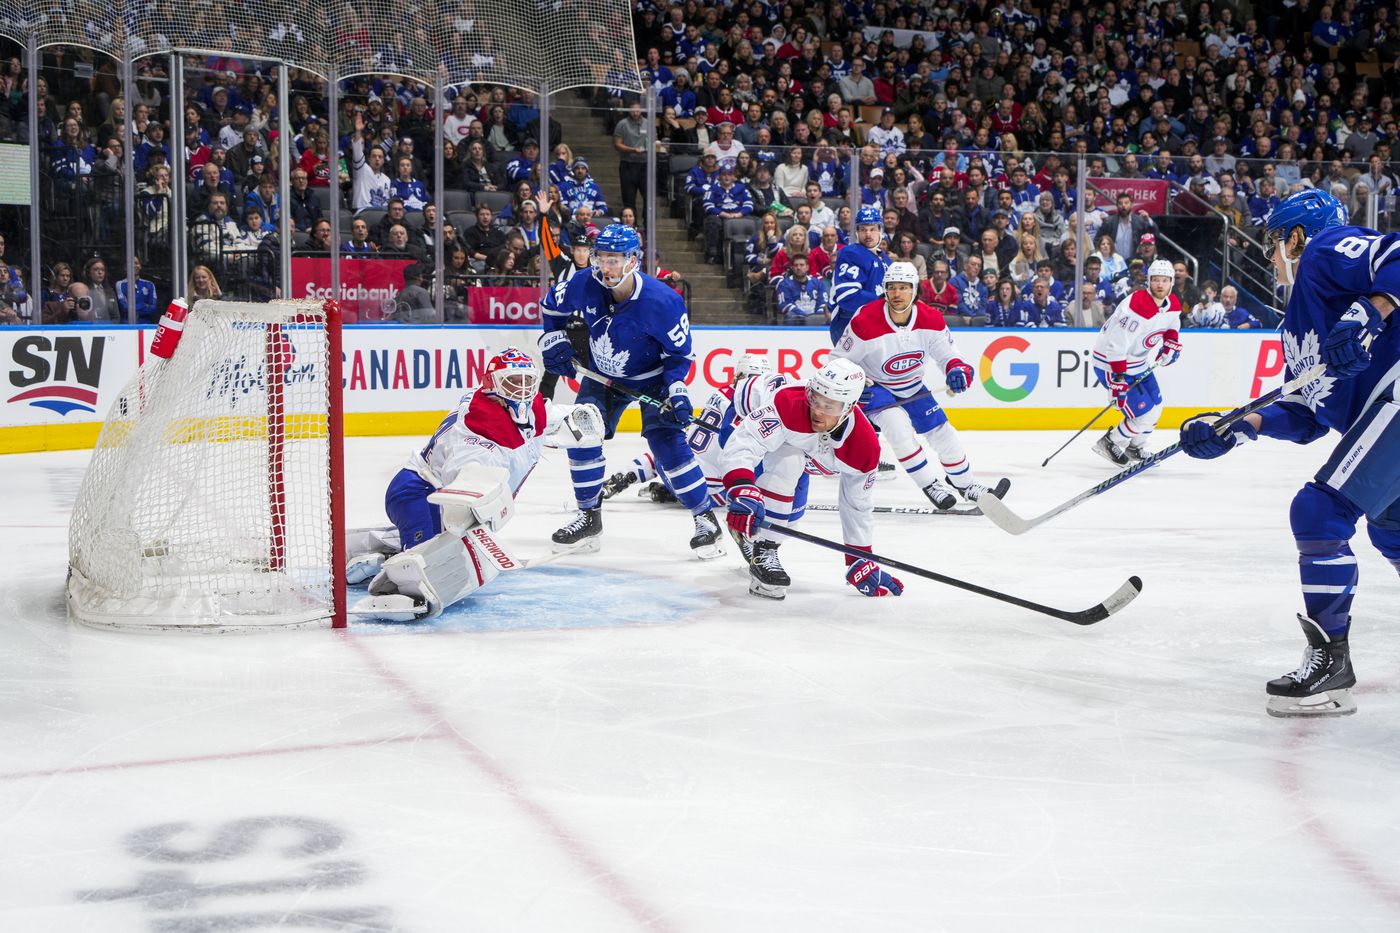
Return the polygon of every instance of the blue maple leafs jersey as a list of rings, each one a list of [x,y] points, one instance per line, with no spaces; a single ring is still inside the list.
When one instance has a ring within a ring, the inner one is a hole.
[[[1381,234],[1369,228],[1353,226],[1329,227],[1308,241],[1297,267],[1297,274],[1281,328],[1285,361],[1289,380],[1320,362],[1321,344],[1355,298],[1382,293],[1400,307],[1400,234]],[[1389,326],[1371,344],[1372,363],[1355,378],[1338,380],[1325,375],[1286,400],[1283,407],[1305,406],[1306,412],[1294,408],[1292,414],[1303,421],[1312,420],[1322,427],[1345,431],[1379,394],[1393,392],[1400,368],[1400,320],[1392,319]],[[1297,430],[1285,432],[1291,440],[1312,439],[1300,424]],[[1285,427],[1266,417],[1266,425],[1279,429]]]
[[[593,369],[636,389],[659,378],[667,385],[686,379],[694,359],[687,310],[679,294],[656,278],[639,273],[636,277],[637,286],[627,300],[615,302],[611,291],[589,274],[578,274],[552,287],[540,302],[544,331],[562,330],[573,313],[579,312],[588,328]]]
[[[860,308],[884,295],[883,278],[890,261],[888,254],[882,251],[877,253],[858,243],[852,243],[838,253],[833,275],[830,298],[833,309],[833,317],[829,326],[833,345],[842,337],[852,318]]]

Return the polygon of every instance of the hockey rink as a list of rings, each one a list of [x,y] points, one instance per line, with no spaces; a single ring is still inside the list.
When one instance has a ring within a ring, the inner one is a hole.
[[[751,598],[737,554],[703,565],[688,554],[689,516],[626,493],[604,507],[604,551],[505,576],[434,623],[235,636],[157,636],[96,631],[68,623],[63,600],[67,516],[90,452],[6,456],[0,518],[7,538],[0,668],[0,930],[18,933],[288,929],[366,931],[705,931],[1247,931],[1294,922],[1355,931],[1400,930],[1400,579],[1359,535],[1361,583],[1352,637],[1359,713],[1347,719],[1277,720],[1265,715],[1263,682],[1295,667],[1303,647],[1288,502],[1330,449],[1263,441],[1210,463],[1179,456],[1019,538],[978,517],[879,516],[875,551],[1068,610],[1088,608],[1137,573],[1145,592],[1122,613],[1084,629],[902,573],[903,598],[866,600],[844,583],[841,556],[795,541],[781,548],[793,585],[784,603]],[[1071,432],[970,432],[963,439],[981,477],[1011,476],[1011,507],[1034,516],[1113,473],[1082,438],[1043,471],[1038,464]],[[505,538],[526,558],[547,553],[549,533],[569,519],[566,456],[551,450],[526,485]],[[349,524],[382,523],[382,487],[421,438],[359,438],[348,441]],[[878,485],[880,505],[926,505],[903,476]],[[608,444],[609,472],[623,468],[642,443],[634,434]],[[803,530],[839,539],[837,515],[809,512]],[[813,480],[813,502],[835,502],[835,482]]]

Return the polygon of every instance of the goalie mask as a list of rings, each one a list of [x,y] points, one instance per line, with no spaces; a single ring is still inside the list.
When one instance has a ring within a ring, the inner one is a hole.
[[[483,374],[482,391],[499,402],[511,413],[512,419],[519,424],[530,424],[532,406],[540,384],[539,368],[534,359],[517,348],[507,347],[490,359]]]

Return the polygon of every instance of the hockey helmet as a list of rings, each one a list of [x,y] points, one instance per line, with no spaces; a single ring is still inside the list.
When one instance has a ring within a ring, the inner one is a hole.
[[[745,377],[769,373],[773,371],[773,366],[771,360],[766,354],[756,353],[744,353],[735,363],[733,367],[733,376],[736,381]]]
[[[611,288],[615,287],[640,268],[642,246],[639,234],[633,227],[618,222],[606,226],[594,239],[591,266],[594,279],[605,286]],[[622,253],[623,261],[622,273],[609,282],[602,272],[600,253]]]
[[[887,288],[892,283],[906,283],[917,288],[920,280],[917,270],[913,263],[902,261],[891,262],[885,271],[882,284]]]
[[[883,214],[879,207],[866,205],[860,208],[856,214],[855,225],[857,228],[870,225],[878,226],[883,228]]]
[[[1340,201],[1331,194],[1311,187],[1289,196],[1272,209],[1265,220],[1265,235],[1267,239],[1287,238],[1294,227],[1302,227],[1305,237],[1310,238],[1329,227],[1345,225],[1348,221],[1346,210]]]
[[[526,423],[540,384],[540,368],[532,357],[515,347],[507,347],[492,357],[486,365],[482,380],[482,390],[489,396],[496,399],[510,411],[514,420],[519,423]]]
[[[807,396],[809,405],[816,411],[827,415],[844,417],[858,401],[866,387],[865,372],[856,364],[844,358],[828,358],[822,368],[807,381]]]
[[[1175,276],[1175,272],[1173,264],[1169,261],[1162,259],[1156,259],[1151,262],[1148,269],[1148,279],[1155,277],[1163,276],[1174,280]]]

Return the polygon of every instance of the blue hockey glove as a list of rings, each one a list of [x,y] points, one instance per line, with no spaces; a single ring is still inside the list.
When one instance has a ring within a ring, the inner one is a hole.
[[[562,377],[573,377],[575,373],[574,359],[575,353],[565,332],[560,330],[554,330],[543,333],[538,341],[546,371]]]
[[[727,490],[727,524],[735,533],[749,537],[764,525],[765,511],[762,494],[758,487],[747,483],[732,487]]]
[[[955,394],[959,394],[967,389],[971,383],[974,373],[972,367],[959,358],[953,358],[947,365],[945,369],[945,379],[949,389]]]
[[[846,576],[847,582],[854,586],[859,592],[868,597],[897,596],[902,595],[903,587],[901,581],[884,571],[871,559],[860,559],[849,565]]]
[[[668,406],[661,410],[662,418],[679,425],[689,425],[694,419],[694,409],[689,397],[684,382],[677,381],[670,386],[668,397]]]
[[[1357,375],[1366,369],[1371,360],[1371,354],[1362,342],[1368,336],[1375,336],[1383,329],[1384,323],[1378,311],[1368,299],[1363,297],[1354,301],[1328,334],[1324,341],[1321,354],[1322,360],[1326,365],[1326,374],[1335,378],[1349,378]]]
[[[1257,439],[1257,431],[1245,420],[1234,422],[1223,436],[1214,430],[1220,413],[1210,412],[1195,416],[1184,424],[1179,438],[1183,451],[1189,456],[1196,459],[1213,459],[1223,455],[1232,449],[1242,440],[1251,441]]]
[[[1165,332],[1163,341],[1157,357],[1159,364],[1163,366],[1170,366],[1179,359],[1182,348],[1178,331],[1174,330],[1169,330]]]

